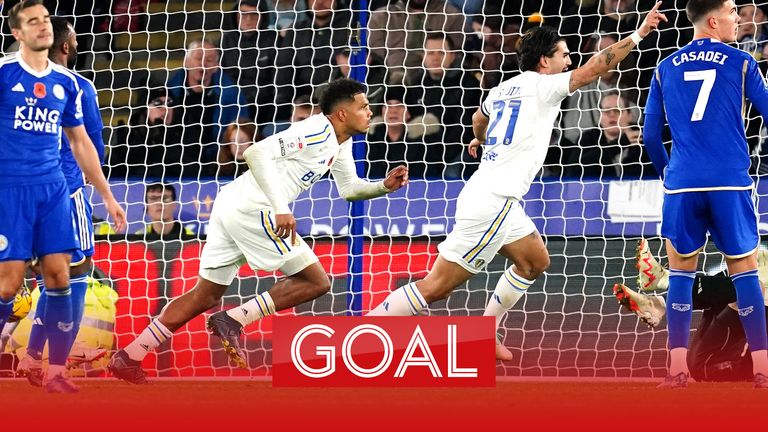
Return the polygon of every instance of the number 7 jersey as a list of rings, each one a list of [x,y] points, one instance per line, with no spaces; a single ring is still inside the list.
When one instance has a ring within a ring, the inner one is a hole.
[[[750,160],[744,125],[745,96],[753,103],[763,115],[768,114],[768,91],[762,78],[757,63],[750,54],[716,40],[707,38],[695,40],[662,61],[656,68],[645,110],[646,114],[665,115],[672,134],[672,149],[669,163],[665,175],[665,189],[670,193],[693,191],[750,189],[753,183],[749,175]]]
[[[546,156],[555,122],[559,113],[562,100],[569,95],[569,89],[571,72],[547,75],[531,71],[526,71],[504,82],[491,90],[480,108],[489,119],[482,159],[478,170],[470,179],[467,186],[482,188],[503,197],[521,199],[527,192],[532,181],[541,168]]]

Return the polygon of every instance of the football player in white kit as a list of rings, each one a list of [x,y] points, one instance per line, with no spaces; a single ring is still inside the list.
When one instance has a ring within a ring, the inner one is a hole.
[[[383,181],[369,182],[358,178],[352,152],[352,135],[367,133],[372,115],[363,83],[343,78],[330,82],[320,101],[322,112],[294,124],[288,129],[252,145],[244,154],[250,170],[221,189],[214,203],[208,227],[206,244],[201,253],[199,279],[194,288],[171,302],[132,343],[117,352],[108,366],[115,377],[136,384],[147,383],[146,374],[141,368],[141,360],[192,318],[217,305],[241,266],[246,263],[255,270],[280,271],[287,277],[281,279],[267,291],[238,307],[212,315],[207,322],[208,329],[221,339],[230,358],[242,368],[247,365],[238,340],[243,326],[276,312],[314,299],[328,292],[330,288],[329,278],[314,253],[300,236],[296,236],[296,223],[289,206],[301,192],[306,190],[330,170],[342,197],[350,201],[374,198],[397,190],[408,183],[408,169],[402,165],[391,170]]]
[[[469,146],[470,155],[477,158],[477,149],[483,145],[483,154],[479,169],[466,184],[458,198],[454,229],[438,247],[439,255],[428,275],[423,279],[398,288],[368,314],[375,316],[395,316],[416,315],[431,302],[447,298],[455,288],[483,269],[498,252],[513,263],[499,280],[483,315],[496,317],[497,329],[506,311],[519,300],[536,278],[548,268],[550,260],[547,250],[534,224],[524,212],[519,202],[541,168],[548,149],[553,128],[564,98],[617,66],[638,43],[667,18],[657,10],[662,2],[657,2],[635,33],[595,55],[583,66],[567,73],[571,63],[566,42],[551,28],[541,27],[530,30],[522,38],[519,50],[520,67],[523,72],[493,88],[473,117],[473,129],[475,136]],[[511,360],[513,354],[502,344],[497,342],[496,357],[501,360]]]

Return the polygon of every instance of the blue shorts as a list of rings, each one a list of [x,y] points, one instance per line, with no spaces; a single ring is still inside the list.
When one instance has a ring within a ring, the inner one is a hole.
[[[717,247],[727,258],[739,258],[750,254],[758,247],[759,241],[757,219],[751,190],[722,190],[718,191],[688,192],[665,195],[663,206],[662,236],[669,240],[680,255],[689,256],[701,250],[707,242],[708,231]]]
[[[70,199],[66,182],[63,178],[60,182],[28,185],[0,185],[0,261],[21,261],[56,253],[69,253],[78,248],[79,242],[73,224],[70,206]]]
[[[71,195],[71,213],[73,222],[79,242],[78,248],[73,252],[72,257],[71,266],[75,266],[83,263],[87,257],[93,256],[94,252],[94,236],[92,218],[92,207],[90,202],[85,196],[85,190],[81,188]]]

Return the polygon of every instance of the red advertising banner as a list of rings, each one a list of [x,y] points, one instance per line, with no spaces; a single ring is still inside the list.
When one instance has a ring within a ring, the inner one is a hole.
[[[495,340],[494,319],[489,317],[324,317],[283,316],[273,319],[273,386],[279,387],[495,387]]]

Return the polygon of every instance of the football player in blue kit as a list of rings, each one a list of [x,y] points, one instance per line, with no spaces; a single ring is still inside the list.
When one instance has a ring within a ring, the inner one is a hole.
[[[76,77],[65,68],[48,60],[48,51],[54,39],[48,11],[40,0],[24,0],[9,10],[8,19],[13,36],[19,43],[19,53],[0,59],[0,152],[0,277],[0,324],[4,324],[11,311],[14,297],[23,280],[26,260],[39,257],[48,297],[47,305],[41,314],[49,341],[50,363],[44,386],[49,392],[74,392],[78,389],[65,377],[65,368],[73,327],[69,266],[73,252],[80,246],[71,213],[69,190],[61,165],[60,150],[62,134],[66,134],[74,158],[101,196],[118,230],[124,229],[125,213],[115,199],[102,173],[98,155],[83,125],[81,93]]]
[[[743,110],[744,98],[749,99],[764,116],[768,115],[768,90],[761,76],[757,62],[750,54],[727,45],[736,40],[739,17],[733,0],[689,0],[685,11],[695,30],[693,41],[662,61],[655,70],[645,111],[644,141],[656,169],[663,176],[665,193],[663,208],[662,236],[666,238],[666,248],[670,265],[667,303],[668,341],[671,362],[668,374],[660,388],[686,388],[689,374],[686,361],[692,312],[692,289],[697,268],[697,257],[707,241],[707,231],[724,256],[737,294],[738,310],[752,356],[755,388],[768,388],[768,348],[763,297],[758,279],[756,255],[759,240],[754,202],[752,198],[753,182],[748,172],[750,161],[744,126]],[[672,133],[671,158],[666,152],[661,138],[665,120]]]

